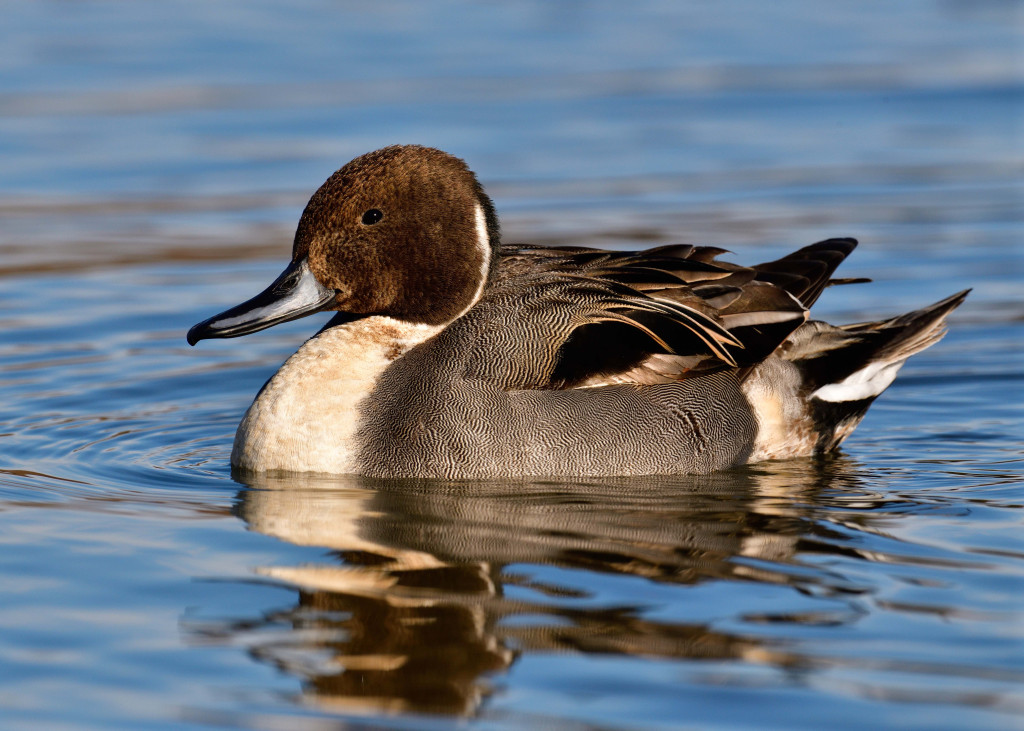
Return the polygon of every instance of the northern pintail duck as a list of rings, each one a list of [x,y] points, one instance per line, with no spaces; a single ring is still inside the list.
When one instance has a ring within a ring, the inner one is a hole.
[[[965,299],[966,291],[892,320],[836,326],[808,319],[809,309],[830,283],[833,271],[857,244],[852,238],[828,239],[769,263],[746,267],[718,260],[724,249],[676,244],[631,253],[598,249],[501,245],[494,205],[464,162],[442,151],[418,146],[393,146],[358,157],[337,171],[315,192],[299,220],[290,265],[261,295],[192,327],[187,341],[240,336],[319,311],[338,312],[323,329],[301,346],[260,390],[238,428],[230,461],[241,470],[353,473],[385,477],[483,478],[519,476],[600,476],[706,472],[746,463],[832,451],[848,436],[908,357],[940,340],[945,317]]]

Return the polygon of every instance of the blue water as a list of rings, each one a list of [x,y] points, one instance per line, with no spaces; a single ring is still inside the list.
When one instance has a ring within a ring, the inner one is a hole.
[[[0,727],[21,729],[338,728],[1024,728],[1024,549],[1022,545],[1024,382],[1021,5],[1016,2],[708,3],[443,3],[219,2],[81,2],[3,3],[0,53]],[[187,327],[258,292],[282,269],[303,203],[329,173],[355,155],[397,141],[440,146],[468,160],[496,200],[507,241],[636,247],[686,241],[732,248],[737,262],[759,262],[829,235],[855,235],[863,243],[840,272],[876,282],[827,292],[815,314],[838,323],[892,316],[973,286],[943,342],[911,360],[834,460],[776,462],[699,478],[493,483],[384,483],[354,478],[233,480],[227,463],[235,425],[259,386],[326,316],[302,320],[242,339],[185,345]]]

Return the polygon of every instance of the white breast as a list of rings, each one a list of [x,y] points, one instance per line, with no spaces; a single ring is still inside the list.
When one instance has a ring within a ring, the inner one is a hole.
[[[273,470],[343,474],[358,472],[354,440],[359,424],[359,404],[373,389],[379,375],[392,362],[411,348],[436,334],[441,327],[405,323],[385,317],[369,317],[329,329],[306,342],[286,361],[250,406],[237,430],[231,460],[232,464],[243,469],[260,472]]]

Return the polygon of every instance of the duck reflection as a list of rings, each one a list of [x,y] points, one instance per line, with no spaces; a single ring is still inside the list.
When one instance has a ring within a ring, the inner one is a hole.
[[[329,548],[333,559],[317,565],[259,568],[260,574],[298,589],[298,605],[265,621],[292,626],[292,638],[256,647],[255,655],[302,679],[306,700],[344,712],[418,712],[471,715],[490,691],[488,678],[509,668],[520,654],[576,651],[671,658],[740,659],[795,668],[805,661],[757,637],[734,635],[707,626],[645,618],[641,607],[592,602],[579,571],[621,574],[684,586],[718,579],[800,585],[807,573],[792,570],[798,543],[825,529],[814,518],[814,498],[822,488],[857,478],[844,460],[826,462],[796,461],[698,477],[608,479],[583,483],[384,481],[360,478],[238,476],[250,486],[238,494],[237,513],[253,530],[296,544]],[[542,565],[575,571],[533,571]],[[533,572],[560,577],[535,581]]]

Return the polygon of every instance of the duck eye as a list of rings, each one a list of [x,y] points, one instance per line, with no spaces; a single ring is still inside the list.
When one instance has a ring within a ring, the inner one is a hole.
[[[383,212],[378,209],[369,209],[362,216],[362,223],[366,225],[373,225],[382,220],[384,215]]]

